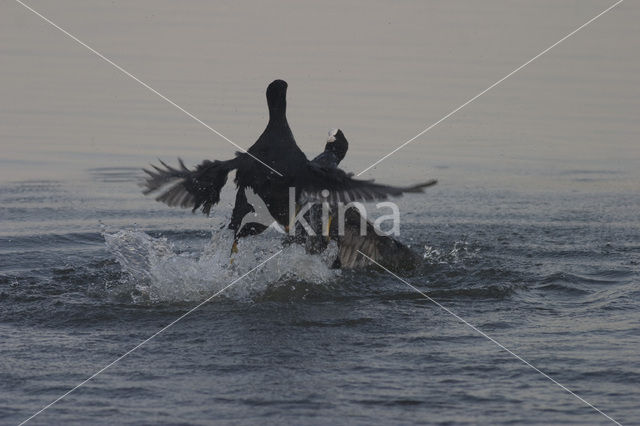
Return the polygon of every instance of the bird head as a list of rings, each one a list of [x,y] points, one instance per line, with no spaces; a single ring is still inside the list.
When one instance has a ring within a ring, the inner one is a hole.
[[[348,149],[348,142],[345,137],[343,133],[340,129],[331,129],[325,146],[325,151],[331,151],[337,156],[340,161],[345,157]]]
[[[283,80],[274,80],[267,88],[266,94],[269,110],[272,116],[274,113],[283,114],[286,110],[286,96],[288,84]]]

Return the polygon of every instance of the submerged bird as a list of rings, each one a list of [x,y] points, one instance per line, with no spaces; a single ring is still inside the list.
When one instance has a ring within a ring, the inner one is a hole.
[[[144,194],[160,191],[156,199],[169,205],[190,208],[195,212],[199,208],[208,215],[212,207],[219,202],[221,191],[227,180],[229,172],[236,170],[235,180],[237,192],[229,228],[233,230],[236,240],[244,236],[258,234],[267,228],[264,224],[250,222],[241,227],[242,219],[254,210],[246,198],[245,189],[250,188],[264,201],[272,217],[281,225],[289,226],[289,187],[294,188],[297,206],[307,202],[327,202],[334,206],[340,202],[379,200],[408,193],[418,193],[435,182],[431,181],[405,187],[400,187],[378,184],[370,180],[360,180],[338,168],[337,163],[344,157],[344,153],[330,151],[317,161],[309,161],[297,145],[286,118],[286,94],[288,86],[284,80],[275,80],[268,87],[266,93],[269,115],[268,124],[256,142],[245,153],[236,153],[235,158],[228,160],[205,160],[193,170],[188,169],[180,159],[178,169],[161,162],[162,167],[152,165],[154,170],[144,170],[148,175],[144,184]]]
[[[398,271],[415,268],[421,261],[421,257],[405,245],[390,236],[379,234],[372,223],[362,216],[358,208],[351,206],[344,211],[344,228],[342,234],[339,230],[335,209],[328,212],[329,220],[327,225],[323,223],[321,204],[315,204],[305,217],[316,235],[307,235],[301,225],[296,228],[296,232],[299,242],[303,243],[309,253],[318,253],[324,251],[328,245],[329,240],[337,240],[339,250],[338,255],[333,265],[334,268],[355,268],[367,265],[371,263],[367,258],[359,255],[359,251],[383,266],[389,269]],[[326,142],[324,151],[311,161],[323,167],[336,168],[346,155],[349,145],[344,133],[339,129],[332,129]],[[364,223],[365,233],[360,231]],[[432,184],[436,183],[435,179]]]

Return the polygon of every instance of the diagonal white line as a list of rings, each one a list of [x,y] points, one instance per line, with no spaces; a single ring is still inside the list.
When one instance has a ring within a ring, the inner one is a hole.
[[[194,307],[140,343],[110,363],[105,366],[77,385],[53,401],[42,408],[19,424],[21,426],[25,424],[67,396],[97,376],[132,353],[151,340],[189,315],[239,281],[254,271],[262,266],[281,253],[282,249],[277,252],[241,276]]]
[[[502,344],[464,319],[417,288],[376,261],[359,250],[358,251],[361,255],[383,269],[391,275],[399,280],[451,315],[478,333],[492,342],[505,351],[531,368],[558,386],[596,411],[617,425],[622,426],[619,422],[614,419],[574,392],[536,367],[526,360],[506,347]]]
[[[257,161],[281,177],[283,176],[282,174],[228,138],[208,124],[203,121],[143,81],[99,52],[70,33],[20,0],[15,1],[48,23],[102,59],[158,96],[188,116],[208,129]]]
[[[405,142],[363,170],[357,174],[358,177],[389,157],[435,127],[442,122],[459,111],[513,75],[543,55],[593,22],[597,19],[617,6],[625,0],[620,0],[603,11],[550,46],[491,85],[440,119],[423,130],[415,136]]]

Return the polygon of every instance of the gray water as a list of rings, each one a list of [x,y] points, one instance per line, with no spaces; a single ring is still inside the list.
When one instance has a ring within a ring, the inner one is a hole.
[[[624,425],[638,423],[640,392],[640,307],[639,150],[640,64],[636,52],[640,6],[628,0],[362,176],[400,185],[437,176],[440,183],[424,195],[401,198],[401,239],[424,257],[423,265],[400,276]],[[218,230],[229,219],[233,194],[231,184],[211,219],[169,208],[139,194],[140,169],[158,157],[171,161],[179,155],[192,165],[204,158],[229,158],[236,149],[15,2],[0,4],[0,303],[0,423],[19,423],[282,248],[277,234],[248,239],[232,265],[228,259],[229,234]],[[610,421],[394,277],[380,270],[334,271],[328,259],[288,246],[280,255],[32,420],[32,424],[416,424],[604,424]],[[300,146],[310,157],[321,151],[328,128],[341,127],[352,144],[343,168],[357,173],[612,4],[600,1],[385,3],[259,4],[147,2],[33,2],[28,4],[245,148],[260,134],[266,122],[265,86],[276,77],[289,81],[289,120]]]

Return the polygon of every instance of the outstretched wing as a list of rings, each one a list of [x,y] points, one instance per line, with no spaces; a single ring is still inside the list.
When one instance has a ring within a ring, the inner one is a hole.
[[[353,201],[371,201],[385,199],[391,196],[396,197],[406,193],[419,193],[438,182],[434,179],[414,185],[402,187],[378,184],[371,180],[361,180],[352,178],[353,174],[345,172],[338,168],[321,167],[310,162],[296,181],[301,197],[300,202],[317,202],[326,200],[329,204],[346,203]]]
[[[193,170],[189,170],[180,158],[178,168],[174,168],[159,160],[163,168],[153,165],[153,170],[144,169],[148,176],[142,185],[145,188],[142,192],[146,195],[156,191],[161,191],[155,199],[170,206],[178,206],[184,208],[191,208],[194,212],[201,207],[204,214],[209,214],[212,206],[218,203],[220,199],[220,193],[227,180],[228,173],[237,167],[238,156],[232,160],[222,161],[212,161],[206,160],[200,164]]]

